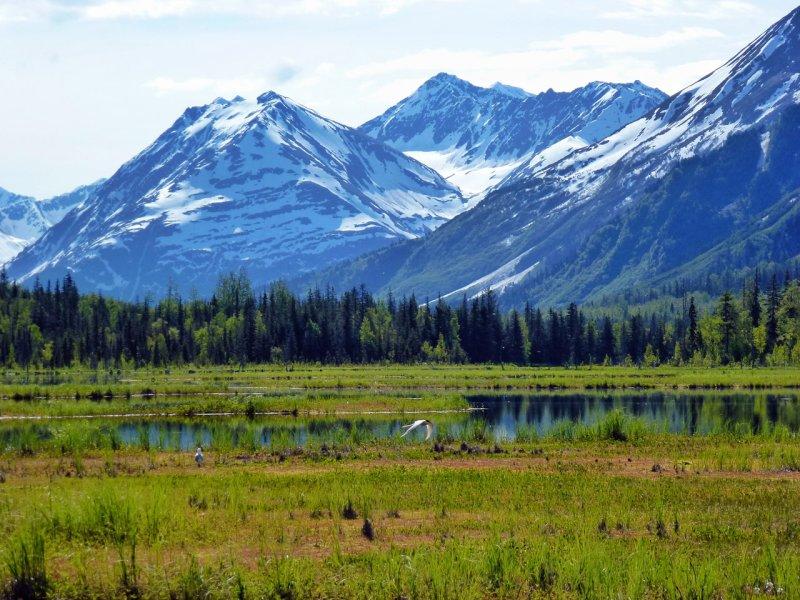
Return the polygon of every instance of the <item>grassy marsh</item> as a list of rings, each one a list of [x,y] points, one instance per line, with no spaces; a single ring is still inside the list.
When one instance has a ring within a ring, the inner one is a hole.
[[[719,367],[711,368],[661,366],[653,368],[615,366],[607,367],[521,367],[510,365],[362,365],[326,366],[302,364],[237,367],[177,367],[168,369],[106,370],[67,369],[54,371],[6,370],[0,373],[0,397],[11,399],[55,398],[104,399],[108,397],[138,397],[196,395],[219,393],[259,394],[298,390],[369,390],[376,391],[425,390],[650,389],[753,389],[800,388],[800,369],[788,367],[764,368]]]
[[[508,597],[611,598],[747,597],[770,582],[792,596],[800,584],[800,525],[796,443],[758,438],[745,441],[670,436],[624,443],[600,428],[596,436],[567,444],[557,439],[501,446],[451,442],[439,450],[422,443],[354,445],[337,456],[316,451],[243,455],[209,453],[206,465],[198,469],[187,453],[129,451],[87,454],[77,466],[68,458],[40,457],[5,460],[0,526],[9,556],[18,557],[22,546],[44,539],[48,587],[60,597],[109,597],[133,591],[145,597],[249,597],[475,598]],[[363,535],[364,519],[370,519],[373,540]]]
[[[5,400],[0,406],[25,414],[78,414],[88,408],[163,408],[190,415],[218,401],[237,404],[238,416],[209,424],[211,435],[201,468],[175,434],[117,437],[109,419],[63,419],[0,427],[0,597],[127,598],[740,598],[800,595],[800,440],[796,431],[762,416],[731,421],[711,403],[699,409],[710,426],[699,435],[670,433],[667,427],[614,409],[590,424],[564,418],[543,433],[534,426],[518,428],[514,440],[497,441],[487,426],[457,413],[437,415],[434,439],[400,439],[394,427],[416,410],[464,406],[466,395],[446,389],[359,389],[353,386],[288,394],[287,388],[214,396],[193,395],[92,399]],[[270,418],[270,437],[256,444],[265,426],[238,408],[253,399],[287,414]],[[348,407],[365,410],[379,406],[390,413],[399,407],[409,413],[341,417]],[[791,383],[795,373],[756,372],[742,387],[770,378]],[[757,401],[754,414],[769,415],[773,403]],[[778,407],[780,414],[793,419],[795,401]],[[255,369],[237,381],[256,387]],[[353,369],[355,383],[377,371]],[[588,368],[576,386],[593,380]],[[198,422],[177,416],[175,424]],[[522,372],[529,383],[539,376]]]

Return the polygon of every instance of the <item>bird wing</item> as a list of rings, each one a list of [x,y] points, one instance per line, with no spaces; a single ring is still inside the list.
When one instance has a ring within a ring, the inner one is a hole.
[[[429,421],[425,421],[426,427],[426,434],[425,441],[428,441],[431,437],[433,433],[433,424]]]
[[[413,423],[409,425],[403,426],[403,428],[406,431],[400,437],[404,437],[412,431],[427,422],[424,420],[418,420]]]

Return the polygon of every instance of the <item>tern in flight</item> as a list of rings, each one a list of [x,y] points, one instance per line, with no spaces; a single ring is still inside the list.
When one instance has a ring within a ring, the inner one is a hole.
[[[401,426],[405,430],[401,437],[404,437],[412,431],[422,426],[426,427],[426,434],[425,441],[427,441],[431,438],[433,431],[433,426],[432,422],[424,419],[417,420],[409,425]]]

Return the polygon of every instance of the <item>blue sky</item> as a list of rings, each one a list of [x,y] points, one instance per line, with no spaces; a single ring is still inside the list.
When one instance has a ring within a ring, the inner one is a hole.
[[[358,125],[407,95],[432,74],[445,70],[483,86],[499,81],[533,91],[572,89],[593,80],[630,81],[637,79],[673,93],[709,72],[797,5],[793,0],[468,0],[0,0],[0,72],[4,83],[0,103],[0,188],[43,198],[111,174],[173,122],[187,106],[207,103],[218,96],[254,96],[271,88],[346,124]]]

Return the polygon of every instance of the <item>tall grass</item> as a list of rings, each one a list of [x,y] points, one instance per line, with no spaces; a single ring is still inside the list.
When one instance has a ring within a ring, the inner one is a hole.
[[[631,598],[748,597],[748,588],[782,587],[787,598],[800,588],[800,531],[794,522],[800,502],[786,482],[755,478],[625,477],[585,468],[555,467],[507,468],[520,458],[513,456],[491,468],[483,460],[473,468],[466,458],[459,468],[437,466],[433,461],[304,463],[297,468],[249,466],[183,470],[158,469],[127,477],[15,481],[2,490],[8,503],[0,525],[11,539],[25,539],[30,523],[42,534],[49,550],[45,567],[59,568],[59,577],[47,580],[54,597],[97,596],[189,597],[482,598]],[[616,440],[620,431],[629,436],[630,426],[609,421],[595,432],[614,441],[590,443],[582,448],[616,449],[620,457],[641,450]],[[728,441],[733,450],[774,447],[768,440],[754,446]],[[550,449],[574,447],[543,438],[538,441]],[[83,551],[90,555],[84,568],[71,568]],[[718,441],[706,438],[695,447],[714,449]],[[643,442],[656,449],[662,438],[655,434]],[[364,517],[375,527],[369,536],[364,532]],[[0,584],[16,580],[8,569]],[[37,568],[25,567],[16,572],[37,572]]]
[[[36,600],[46,598],[50,587],[46,569],[45,552],[45,539],[41,531],[32,527],[22,532],[12,540],[6,552],[5,561],[10,579],[7,584],[4,596],[10,599],[25,599]]]
[[[550,438],[563,442],[624,442],[636,444],[641,443],[658,431],[657,427],[642,420],[628,415],[619,410],[614,410],[603,417],[594,424],[589,425],[572,421],[561,421],[555,424],[548,434]]]

